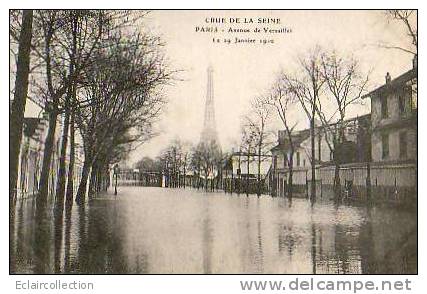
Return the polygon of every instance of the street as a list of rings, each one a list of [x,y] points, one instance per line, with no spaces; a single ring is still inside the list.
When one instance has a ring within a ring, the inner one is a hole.
[[[84,206],[76,206],[62,214],[54,214],[53,205],[49,206],[42,219],[36,220],[35,201],[31,199],[18,201],[15,211],[15,218],[11,227],[11,273],[138,273],[142,274],[169,273],[201,274],[206,273],[286,273],[290,274],[313,273],[417,273],[416,243],[417,239],[417,221],[412,212],[388,207],[359,207],[342,204],[336,205],[328,200],[320,199],[312,205],[307,199],[288,199],[241,194],[207,193],[193,189],[175,189],[140,187],[119,187],[117,198],[111,188],[107,195],[101,195]]]

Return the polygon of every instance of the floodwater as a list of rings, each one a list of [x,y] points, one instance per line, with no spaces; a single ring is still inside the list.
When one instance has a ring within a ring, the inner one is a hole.
[[[37,213],[34,200],[18,200],[10,232],[10,269],[12,273],[94,273],[117,274],[125,273],[154,274],[275,273],[308,274],[315,273],[361,273],[365,274],[386,273],[417,273],[417,212],[388,207],[359,207],[342,204],[337,206],[332,202],[320,199],[313,204],[308,200],[275,198],[265,195],[261,197],[218,193],[206,193],[192,189],[176,189],[141,187],[119,187],[119,196],[108,194],[95,199],[82,208],[77,206],[60,214],[51,209]]]

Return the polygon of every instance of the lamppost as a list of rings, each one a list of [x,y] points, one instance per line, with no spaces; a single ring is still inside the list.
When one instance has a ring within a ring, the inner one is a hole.
[[[114,175],[115,181],[115,186],[114,195],[117,195],[117,183],[118,179],[119,167],[117,163],[116,163],[113,168]]]

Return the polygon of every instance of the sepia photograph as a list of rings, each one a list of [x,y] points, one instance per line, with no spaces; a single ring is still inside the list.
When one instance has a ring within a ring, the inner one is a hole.
[[[163,274],[293,274],[417,275],[418,266],[418,10],[157,10],[9,9],[9,275],[82,274]],[[43,289],[34,279],[21,289]],[[91,285],[80,281],[72,289],[89,290]]]

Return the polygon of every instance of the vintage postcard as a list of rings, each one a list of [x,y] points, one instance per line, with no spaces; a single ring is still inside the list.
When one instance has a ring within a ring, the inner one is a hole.
[[[416,274],[418,270],[418,29],[417,10],[17,10],[10,10],[9,175],[10,274]],[[48,288],[90,290],[94,285],[83,281],[71,283],[58,280]],[[19,289],[47,289],[45,285],[29,279],[20,281]]]

